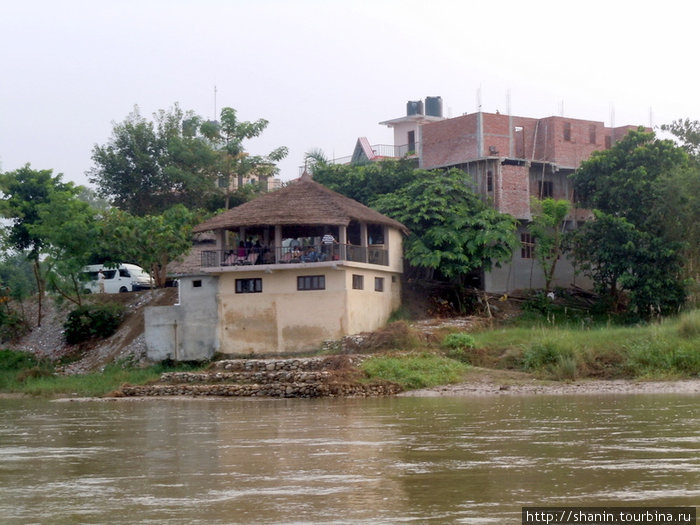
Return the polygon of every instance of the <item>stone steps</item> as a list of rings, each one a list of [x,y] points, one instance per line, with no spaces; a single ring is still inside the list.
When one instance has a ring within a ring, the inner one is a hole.
[[[304,397],[363,397],[393,395],[402,390],[394,383],[376,383],[368,384],[352,380],[357,374],[356,366],[363,360],[364,356],[327,356],[323,357],[288,359],[233,359],[214,362],[208,370],[197,372],[174,372],[162,374],[158,382],[150,385],[124,385],[113,395],[120,397],[170,396],[275,397]]]

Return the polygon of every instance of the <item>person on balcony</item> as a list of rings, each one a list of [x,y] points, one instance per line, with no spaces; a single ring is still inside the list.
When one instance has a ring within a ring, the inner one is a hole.
[[[332,258],[334,251],[335,245],[339,243],[332,234],[327,230],[321,240],[322,246],[322,253],[326,255],[326,258]]]

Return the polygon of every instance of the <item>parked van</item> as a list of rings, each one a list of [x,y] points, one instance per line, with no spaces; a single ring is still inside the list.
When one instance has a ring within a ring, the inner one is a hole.
[[[84,267],[83,272],[88,275],[85,284],[85,292],[90,293],[116,293],[143,290],[152,288],[153,284],[151,276],[140,267],[132,264],[122,264],[117,268],[108,268],[102,265],[91,265]],[[101,282],[99,275],[101,270],[105,278]],[[104,284],[104,290],[100,289],[103,282]]]

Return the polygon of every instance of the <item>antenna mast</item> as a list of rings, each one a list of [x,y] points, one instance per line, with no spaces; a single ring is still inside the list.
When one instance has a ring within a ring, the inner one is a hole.
[[[214,120],[217,120],[217,88],[215,84],[214,89]]]

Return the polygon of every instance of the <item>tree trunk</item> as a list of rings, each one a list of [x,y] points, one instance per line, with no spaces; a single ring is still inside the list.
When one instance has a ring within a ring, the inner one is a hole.
[[[42,306],[44,291],[45,283],[41,277],[40,264],[38,258],[34,262],[33,268],[36,282],[37,283],[38,305],[37,323],[37,327],[41,327],[42,315]]]

